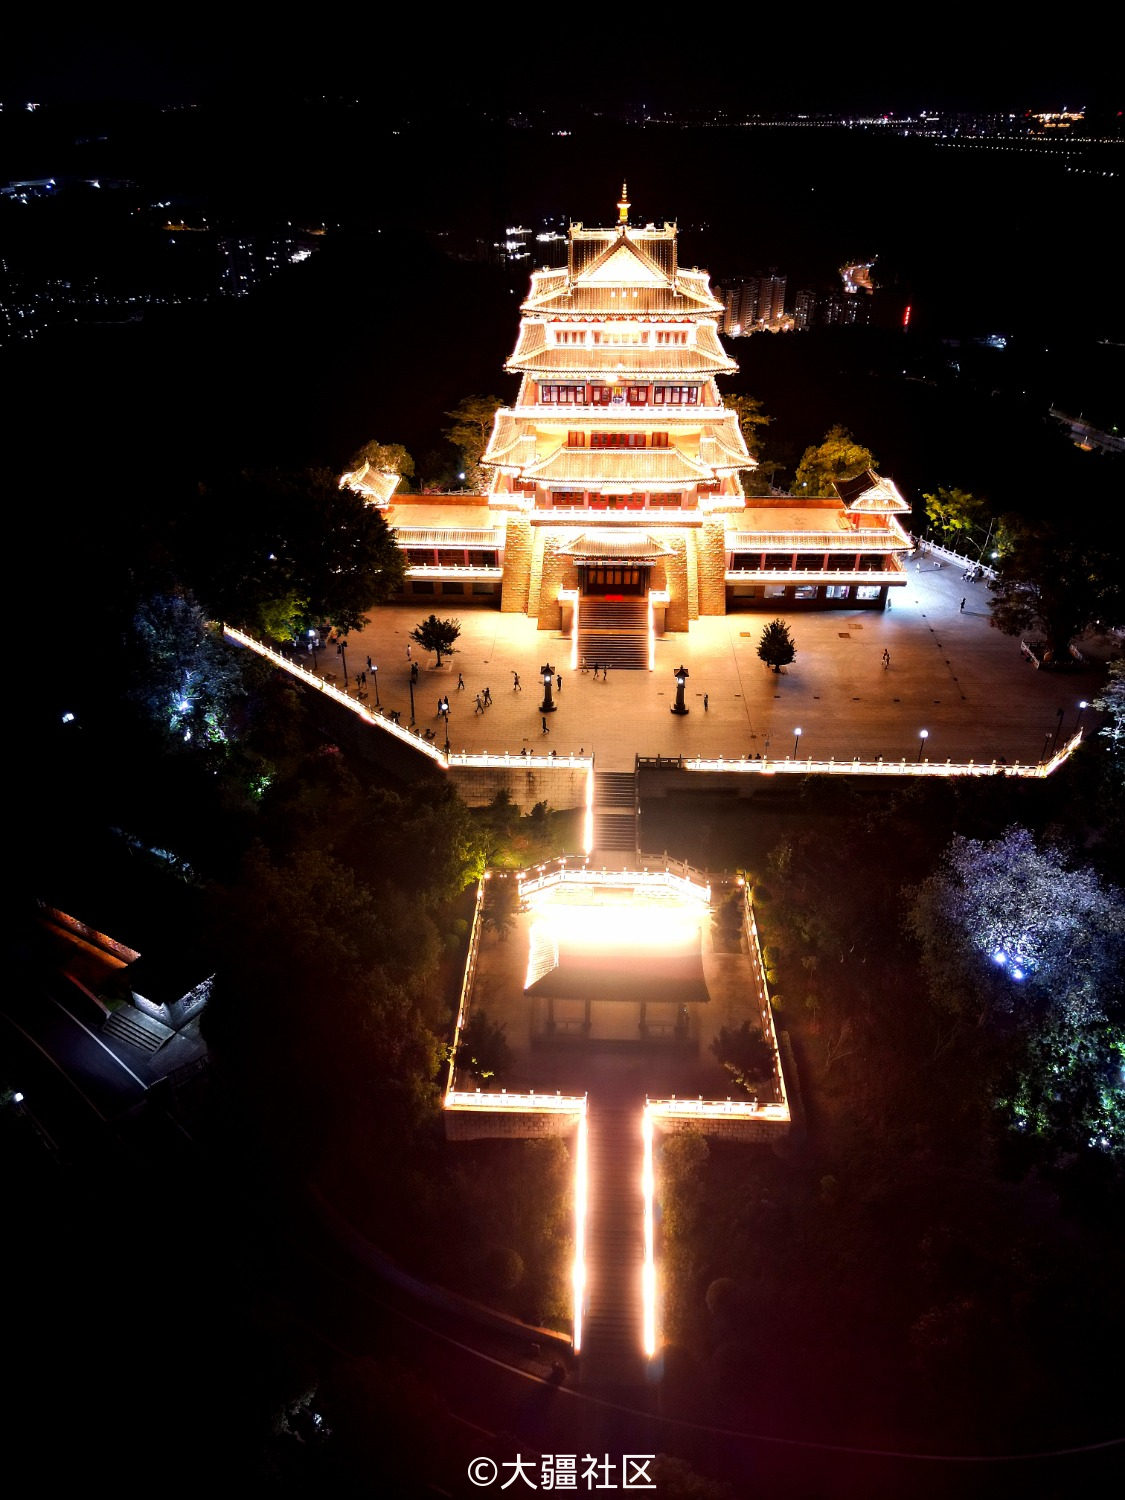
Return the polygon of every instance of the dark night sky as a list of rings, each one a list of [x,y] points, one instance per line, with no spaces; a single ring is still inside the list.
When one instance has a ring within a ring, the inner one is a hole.
[[[118,25],[103,14],[60,31],[30,20],[8,26],[0,74],[0,98],[51,101],[118,98],[154,102],[196,102],[227,93],[343,92],[385,97],[389,104],[438,109],[451,99],[488,105],[583,100],[681,107],[716,101],[751,111],[837,109],[909,111],[920,107],[1043,109],[1085,105],[1108,110],[1121,90],[1109,26],[1096,46],[1088,36],[1071,38],[1057,23],[1037,29],[1029,16],[1010,9],[1002,25],[979,6],[957,5],[912,12],[907,8],[870,6],[830,10],[814,23],[794,12],[714,4],[700,18],[683,9],[634,10],[618,15],[601,9],[594,24],[580,12],[527,13],[499,7],[439,20],[434,11],[380,10],[381,23],[334,17],[330,7],[275,14],[256,28],[229,8],[193,7]]]

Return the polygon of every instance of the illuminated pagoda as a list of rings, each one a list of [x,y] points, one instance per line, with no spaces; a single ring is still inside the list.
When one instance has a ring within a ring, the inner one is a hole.
[[[630,227],[624,189],[617,224],[610,228],[569,227],[567,266],[534,272],[509,370],[522,378],[515,406],[499,411],[482,463],[493,475],[487,502],[492,514],[505,519],[506,547],[502,608],[535,616],[541,628],[559,628],[567,594],[599,604],[598,617],[611,629],[615,613],[626,632],[637,602],[664,605],[666,628],[683,631],[697,615],[724,613],[724,546],[727,514],[741,512],[745,503],[739,472],[753,467],[734,412],[724,409],[715,378],[737,370],[716,336],[722,305],[709,289],[707,274],[678,266],[676,225]]]
[[[717,337],[723,309],[704,271],[679,266],[676,224],[632,226],[624,187],[615,224],[605,228],[570,225],[566,265],[533,272],[516,345],[505,369],[521,378],[515,405],[499,409],[481,464],[491,479],[486,497],[393,496],[386,514],[406,555],[406,596],[445,594],[530,616],[542,630],[564,630],[584,656],[619,666],[652,667],[654,636],[689,630],[692,619],[744,608],[885,606],[888,587],[906,582],[901,556],[913,545],[898,517],[910,509],[890,480],[870,474],[823,498],[745,497],[740,474],[754,468],[735,411],[724,407],[717,381],[738,371]],[[377,503],[370,480],[361,488]]]

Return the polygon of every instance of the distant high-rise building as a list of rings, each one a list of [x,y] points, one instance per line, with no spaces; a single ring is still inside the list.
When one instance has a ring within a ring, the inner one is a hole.
[[[722,293],[724,307],[719,330],[729,336],[746,335],[759,330],[779,327],[785,311],[786,278],[772,271],[765,275],[752,277],[728,284]]]
[[[818,305],[817,293],[809,289],[802,289],[796,293],[794,301],[794,328],[799,331],[806,331],[815,327]]]
[[[787,278],[772,271],[758,279],[757,320],[759,324],[768,327],[777,325],[784,316]]]

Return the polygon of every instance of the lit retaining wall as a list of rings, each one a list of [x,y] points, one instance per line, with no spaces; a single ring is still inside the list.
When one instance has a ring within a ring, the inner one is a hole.
[[[590,766],[588,758],[569,758],[545,764],[543,757],[525,758],[516,755],[509,758],[489,757],[485,764],[482,758],[472,758],[469,763],[461,763],[456,755],[450,759],[449,775],[460,797],[470,806],[488,806],[500,791],[506,791],[521,813],[528,813],[538,802],[546,802],[551,809],[567,810],[586,806]]]
[[[490,1110],[484,1102],[489,1098],[487,1094],[475,1096],[482,1101],[478,1106],[467,1102],[473,1097],[456,1094],[447,1097],[443,1114],[446,1139],[452,1140],[470,1140],[500,1138],[543,1138],[568,1136],[573,1132],[584,1109],[584,1099],[566,1101],[570,1107],[564,1111],[537,1111],[532,1103],[523,1108],[513,1104],[510,1109]]]

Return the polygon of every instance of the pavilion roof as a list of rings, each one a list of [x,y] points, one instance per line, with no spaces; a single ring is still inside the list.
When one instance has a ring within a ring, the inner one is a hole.
[[[716,469],[726,468],[746,469],[756,466],[747,449],[735,412],[724,412],[721,421],[709,421],[700,436],[699,451],[700,461]]]
[[[666,270],[663,250],[668,239],[675,240],[674,225],[651,233],[619,224],[614,231],[596,231],[585,237],[604,241],[603,248],[584,260],[577,272],[559,268],[535,272],[523,310],[570,315],[586,312],[608,315],[644,311],[683,317],[721,310],[722,305],[711,292],[705,271],[676,269],[674,259]],[[661,244],[656,256],[646,248],[650,239]]]
[[[629,380],[633,375],[645,381],[666,377],[673,380],[684,377],[736,372],[737,364],[726,355],[713,337],[695,345],[683,347],[645,346],[618,347],[610,346],[551,346],[532,340],[529,348],[522,340],[506,363],[508,372],[527,372],[539,378],[552,375],[608,384]]]
[[[909,512],[911,507],[892,480],[869,469],[861,475],[849,480],[834,481],[833,486],[848,511],[895,513]]]
[[[672,548],[658,541],[645,531],[635,528],[616,528],[600,525],[593,530],[580,533],[577,537],[558,548],[559,554],[589,558],[647,561],[672,554]]]
[[[564,486],[599,488],[604,491],[614,486],[623,494],[642,488],[683,487],[714,478],[714,469],[689,457],[673,447],[665,449],[593,449],[561,447],[523,470],[523,478]]]
[[[507,409],[500,409],[497,413],[486,450],[481,459],[481,463],[523,466],[534,461],[536,454],[536,433],[533,423],[515,417]]]
[[[396,472],[375,470],[367,459],[357,470],[343,474],[339,481],[340,488],[348,488],[361,495],[370,503],[383,507],[387,505],[401,481],[401,476]]]

